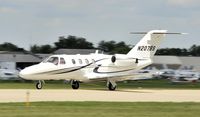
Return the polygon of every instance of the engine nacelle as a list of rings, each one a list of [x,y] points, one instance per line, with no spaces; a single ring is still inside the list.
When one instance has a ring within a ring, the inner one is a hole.
[[[128,57],[127,55],[121,54],[116,54],[111,57],[111,62],[115,64],[116,65],[125,66],[130,65],[139,63],[138,62],[138,60],[133,58]],[[137,60],[137,63],[136,62]]]
[[[115,63],[116,59],[115,55],[114,54],[111,58],[111,62],[114,63]]]

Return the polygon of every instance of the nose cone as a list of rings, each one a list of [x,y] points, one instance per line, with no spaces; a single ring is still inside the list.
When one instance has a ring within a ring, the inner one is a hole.
[[[24,79],[31,80],[32,76],[33,76],[34,72],[33,66],[29,66],[31,67],[27,67],[19,72],[19,76]]]
[[[26,67],[25,69],[24,69],[19,72],[19,76],[24,79],[27,79],[28,75],[29,77],[29,73]]]
[[[50,64],[44,63],[46,64],[39,63],[41,64],[37,64],[32,66],[27,67],[19,72],[19,76],[24,79],[31,80],[36,80],[41,79],[41,73],[48,71],[53,67],[51,66],[55,67],[55,66],[54,64]]]

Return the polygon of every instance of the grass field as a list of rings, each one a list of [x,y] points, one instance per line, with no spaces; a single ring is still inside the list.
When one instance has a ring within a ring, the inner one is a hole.
[[[38,103],[33,103],[28,107],[26,107],[24,103],[0,103],[0,117],[199,117],[200,113],[200,103],[166,103],[140,102],[135,102],[131,103],[129,102],[125,103],[119,102],[36,102]]]
[[[0,117],[180,117],[200,117],[200,103],[188,103],[190,102],[185,103],[159,102],[126,102],[128,103],[120,102],[35,102],[30,104],[30,106],[25,106],[25,103],[0,103]],[[118,82],[118,89],[123,89],[128,88],[133,89],[137,88],[170,89],[200,89],[200,83],[178,84],[173,84],[168,81],[164,79],[155,79],[151,80],[132,81],[122,82]],[[32,81],[25,82],[17,81],[0,81],[0,89],[35,89],[35,83]],[[62,81],[47,81],[43,89],[68,89],[72,87],[68,84],[66,84]],[[96,83],[84,83],[80,84],[80,89],[93,89],[97,90],[106,89],[106,82],[100,82]]]
[[[154,88],[163,89],[200,89],[200,83],[197,83],[173,84],[167,80],[165,79],[154,79],[150,80],[146,80],[134,81],[118,82],[118,89],[131,88],[129,89],[142,88],[151,88],[156,89]],[[26,82],[18,81],[0,81],[0,89],[35,89],[35,82],[31,81]],[[44,89],[67,89],[71,88],[70,84],[66,84],[62,81],[45,81]],[[90,83],[81,83],[80,86],[81,89],[107,89],[106,86],[106,82],[92,82]]]

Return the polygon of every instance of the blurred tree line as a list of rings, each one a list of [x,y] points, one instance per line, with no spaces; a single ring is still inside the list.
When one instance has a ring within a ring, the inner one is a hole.
[[[123,42],[118,42],[118,43],[114,41],[101,41],[99,42],[97,47],[94,47],[93,43],[87,41],[85,38],[73,36],[69,36],[67,37],[61,36],[60,38],[59,36],[58,42],[54,42],[54,46],[48,45],[33,45],[30,47],[30,51],[34,53],[51,53],[58,49],[98,49],[102,50],[107,53],[112,54],[116,53],[120,53],[124,54],[128,52],[131,48],[126,43],[122,41]]]
[[[113,54],[117,53],[126,54],[132,48],[131,45],[127,45],[125,42],[121,41],[122,42],[108,41],[100,41],[97,46],[98,47],[94,47],[93,43],[87,41],[85,38],[73,36],[67,36],[69,37],[60,36],[57,42],[56,43],[55,41],[53,46],[48,44],[44,45],[33,45],[30,47],[30,51],[33,53],[51,53],[58,49],[64,48],[65,49],[99,49],[109,54]],[[182,48],[184,49],[176,48],[162,48],[157,50],[156,55],[166,55],[185,56],[200,56],[200,45],[193,45],[188,49]],[[24,51],[24,49],[17,46],[11,43],[6,42],[2,44],[0,44],[0,51]]]
[[[23,48],[19,48],[19,47],[11,43],[7,42],[6,42],[2,44],[0,44],[0,51],[23,51],[24,49]]]
[[[158,49],[156,53],[156,55],[168,55],[183,56],[200,56],[200,45],[196,46],[198,45],[193,45],[188,49],[182,48],[184,49],[176,48],[166,48]]]

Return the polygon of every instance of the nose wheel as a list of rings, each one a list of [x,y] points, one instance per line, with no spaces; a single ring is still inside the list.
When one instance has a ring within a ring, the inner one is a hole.
[[[72,89],[78,89],[79,87],[79,82],[75,80],[72,80],[71,83]]]
[[[44,83],[42,81],[38,81],[36,84],[36,89],[42,89]]]

